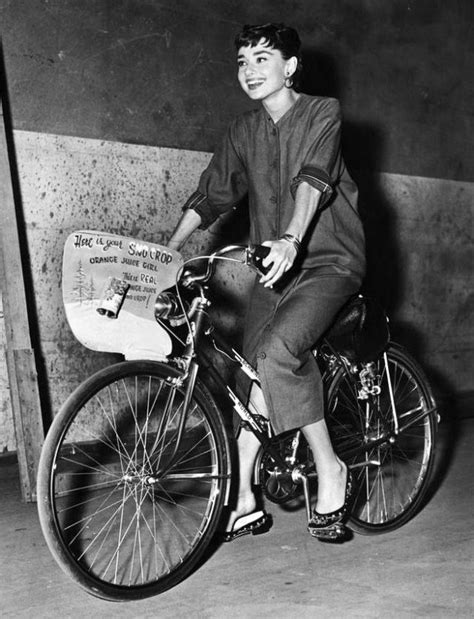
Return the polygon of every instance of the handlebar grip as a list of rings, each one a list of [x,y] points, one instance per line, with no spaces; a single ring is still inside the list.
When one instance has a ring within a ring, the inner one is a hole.
[[[270,247],[262,245],[254,245],[249,248],[249,265],[258,271],[258,273],[265,275],[270,269],[273,263],[267,266],[263,266],[262,262],[270,252]]]

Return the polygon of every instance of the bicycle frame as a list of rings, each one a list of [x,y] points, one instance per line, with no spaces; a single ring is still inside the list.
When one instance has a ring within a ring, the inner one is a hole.
[[[179,360],[186,368],[181,380],[185,383],[185,397],[181,422],[183,426],[200,367],[208,373],[219,387],[221,392],[243,422],[248,425],[261,444],[263,452],[269,454],[277,466],[283,471],[288,471],[294,484],[302,484],[305,502],[307,520],[311,519],[311,503],[309,485],[309,478],[317,473],[308,474],[300,468],[294,465],[295,458],[301,438],[301,429],[295,435],[292,445],[292,457],[285,459],[283,455],[272,442],[273,437],[270,423],[266,418],[257,413],[252,413],[245,405],[216,368],[209,357],[202,349],[201,345],[203,338],[207,339],[214,350],[237,365],[238,371],[242,372],[259,387],[261,387],[258,372],[234,348],[230,347],[213,325],[206,321],[207,309],[210,303],[205,294],[204,288],[199,284],[200,293],[199,301],[194,304],[193,318],[188,325],[191,335]],[[326,383],[334,371],[328,364],[324,378]],[[179,433],[175,448],[177,452],[181,434]],[[367,465],[364,461],[361,466]]]
[[[290,458],[285,458],[272,442],[273,436],[271,426],[268,420],[260,414],[251,412],[215,367],[208,355],[202,350],[201,343],[205,337],[214,350],[237,365],[238,371],[244,373],[255,385],[261,387],[258,372],[233,348],[229,346],[213,325],[207,319],[207,311],[211,303],[207,296],[207,288],[204,284],[212,277],[214,261],[221,253],[210,256],[206,272],[200,275],[187,275],[189,281],[198,289],[198,293],[191,303],[191,317],[187,321],[189,333],[184,351],[176,361],[184,369],[182,379],[185,386],[185,399],[183,409],[183,425],[200,367],[211,376],[230,405],[258,439],[264,452],[268,453],[279,468],[290,475],[294,482],[303,484],[308,520],[310,516],[310,508],[308,475],[298,467],[292,466]],[[367,444],[349,448],[339,454],[343,459],[350,457],[352,461],[350,467],[354,469],[382,465],[379,460],[366,458],[368,451],[395,442],[396,436],[424,417],[432,413],[433,409],[424,410],[419,414],[412,417],[413,410],[408,413],[409,421],[403,424],[399,418],[394,396],[387,355],[384,352],[385,379],[388,384],[392,424],[388,425],[382,422],[376,435],[369,437]],[[342,371],[357,391],[359,400],[378,397],[381,391],[380,384],[381,377],[374,375],[373,363],[352,364],[333,349],[327,340],[323,339],[321,345],[324,352],[319,356],[323,363],[323,381],[327,391],[337,372]],[[301,434],[301,429],[295,436],[295,443],[292,447],[293,455],[298,450]],[[367,428],[370,424],[370,405],[367,401],[365,414]],[[239,246],[230,246],[221,252],[242,248]],[[248,249],[245,260],[247,265],[249,254]]]
[[[205,337],[215,351],[237,364],[239,369],[260,387],[260,382],[258,374],[246,360],[236,351],[228,345],[213,326],[204,324],[206,310],[209,303],[202,294],[203,302],[196,310],[195,315],[190,326],[194,336],[194,353],[190,353],[191,343],[188,343],[182,358],[189,359],[189,369],[186,380],[185,404],[189,402],[193,391],[199,367],[203,367],[212,377],[229,403],[243,421],[248,424],[264,449],[269,451],[277,463],[283,467],[287,465],[281,455],[271,444],[271,435],[269,423],[263,416],[252,413],[243,403],[238,396],[214,366],[210,358],[200,347],[201,338]]]
[[[42,530],[51,553],[65,573],[90,593],[109,600],[133,600],[160,593],[178,584],[198,567],[219,528],[225,506],[230,504],[232,474],[229,405],[262,445],[253,468],[255,482],[261,487],[262,498],[278,504],[305,499],[308,527],[313,535],[309,482],[317,474],[313,454],[301,428],[275,435],[268,420],[235,388],[220,360],[230,361],[241,375],[259,387],[259,373],[222,337],[207,316],[210,303],[206,286],[218,257],[249,265],[250,248],[231,246],[244,252],[244,256],[223,258],[229,247],[213,254],[192,259],[208,261],[198,274],[181,270],[182,258],[171,276],[157,282],[154,316],[173,339],[147,341],[143,351],[158,352],[153,358],[133,356],[93,374],[73,391],[56,415],[45,440],[38,469],[38,509]],[[375,346],[370,338],[351,348],[354,330],[344,330],[354,305],[350,307],[329,333],[312,352],[321,369],[326,396],[325,417],[335,452],[351,469],[356,495],[346,522],[337,522],[328,534],[346,535],[344,527],[357,533],[376,534],[397,529],[418,513],[434,478],[437,416],[435,399],[421,368],[404,348],[382,337]],[[99,323],[94,302],[89,309]],[[147,321],[152,308],[147,306]]]

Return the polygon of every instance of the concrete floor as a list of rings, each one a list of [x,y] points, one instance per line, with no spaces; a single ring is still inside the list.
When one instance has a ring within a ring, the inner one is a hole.
[[[473,530],[474,496],[473,466],[474,418],[464,418],[457,421],[455,433],[444,423],[440,432],[442,443],[438,489],[424,509],[414,520],[395,532],[373,537],[357,536],[343,545],[328,545],[317,542],[306,533],[303,509],[290,514],[274,504],[269,506],[275,521],[273,529],[266,535],[242,538],[234,543],[221,546],[202,567],[181,585],[159,596],[142,601],[123,604],[110,603],[89,596],[64,576],[48,552],[39,527],[35,505],[21,503],[16,463],[4,462],[0,467],[0,617],[72,617],[174,617],[220,618],[353,617],[474,617],[474,534]]]

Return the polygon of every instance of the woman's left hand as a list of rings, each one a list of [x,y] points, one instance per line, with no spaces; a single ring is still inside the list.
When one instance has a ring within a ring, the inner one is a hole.
[[[281,277],[285,273],[292,267],[297,256],[297,252],[295,246],[287,241],[279,239],[274,241],[266,241],[262,243],[265,246],[270,247],[270,251],[261,264],[266,267],[271,266],[268,272],[260,278],[260,282],[266,287],[271,288]]]

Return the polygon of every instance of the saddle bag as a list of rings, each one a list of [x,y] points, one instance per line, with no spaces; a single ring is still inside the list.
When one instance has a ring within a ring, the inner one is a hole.
[[[384,352],[390,339],[388,319],[381,305],[373,298],[359,295],[350,299],[337,315],[334,323],[325,334],[325,340],[335,352],[346,358],[352,363],[366,363],[374,360]]]

